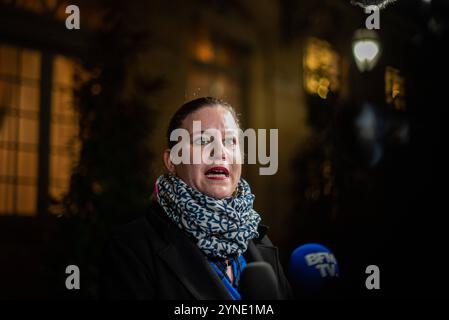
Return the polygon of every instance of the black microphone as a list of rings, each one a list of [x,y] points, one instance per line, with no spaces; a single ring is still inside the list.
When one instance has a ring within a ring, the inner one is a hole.
[[[265,262],[252,262],[247,264],[241,275],[239,289],[242,300],[281,300],[278,282],[274,271],[271,265]]]

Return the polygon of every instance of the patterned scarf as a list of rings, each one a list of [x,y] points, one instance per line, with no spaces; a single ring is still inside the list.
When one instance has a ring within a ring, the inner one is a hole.
[[[258,237],[257,227],[261,219],[259,215],[253,208],[253,202],[255,197],[251,192],[249,185],[244,179],[240,179],[235,196],[218,199],[208,196],[187,185],[184,181],[172,174],[166,174],[159,177],[156,183],[156,191],[157,201],[163,208],[170,219],[189,235],[196,239],[196,244],[207,257],[218,258],[236,257],[246,251],[249,240]]]

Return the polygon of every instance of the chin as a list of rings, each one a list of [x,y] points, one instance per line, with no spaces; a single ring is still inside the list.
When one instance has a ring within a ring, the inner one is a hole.
[[[231,196],[232,194],[233,193],[226,190],[208,190],[204,192],[202,193],[204,193],[211,197],[213,197],[219,199],[225,198]]]

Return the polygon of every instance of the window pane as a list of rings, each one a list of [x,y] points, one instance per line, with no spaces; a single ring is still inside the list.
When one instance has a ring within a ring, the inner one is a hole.
[[[51,130],[51,138],[50,142],[51,146],[50,165],[50,184],[49,189],[50,195],[55,201],[60,201],[68,191],[72,167],[78,158],[79,151],[78,128],[78,115],[74,107],[73,91],[74,89],[74,77],[76,65],[74,61],[62,56],[56,56],[54,62],[54,67],[52,97]],[[55,206],[50,210],[57,214],[60,210]]]
[[[39,127],[38,116],[40,77],[40,65],[41,57],[40,52],[0,44],[0,214],[16,214],[35,215],[37,206],[37,197],[38,133]]]
[[[72,60],[62,56],[56,56],[54,62],[54,69],[53,80],[54,86],[69,88],[73,88],[74,67],[74,63]]]
[[[0,145],[0,183],[5,182],[7,181],[8,177],[13,175],[15,163],[16,163],[16,152],[13,150],[9,150],[4,146]]]
[[[19,123],[19,142],[22,143],[33,144],[37,144],[38,142],[38,121],[32,119],[20,118]]]
[[[21,60],[21,74],[22,78],[25,78],[34,80],[38,80],[40,77],[40,57],[35,51],[29,50],[22,50],[21,55],[22,55]]]
[[[52,127],[52,131],[53,129],[51,143],[58,151],[56,152],[63,152],[67,153],[74,148],[74,143],[77,137],[78,130],[76,125],[72,124],[61,123],[62,121],[53,125]],[[67,118],[64,118],[65,122],[67,121]]]
[[[32,178],[31,182],[32,181],[37,181],[37,162],[38,164],[37,157],[37,153],[35,152],[26,152],[20,151],[18,154],[18,176]]]
[[[20,91],[20,109],[25,110],[32,110],[36,112],[38,112],[39,108],[39,83],[37,82],[33,85],[25,84],[21,86]]]
[[[0,142],[7,142],[11,144],[17,144],[18,140],[17,138],[18,118],[14,116],[8,114],[2,118],[2,125],[0,128]]]
[[[70,175],[71,165],[71,160],[67,155],[67,153],[63,152],[65,153],[56,154],[52,154],[51,159],[51,178],[54,182],[67,179]],[[60,187],[62,186],[61,185],[57,183]]]
[[[18,62],[18,53],[17,48],[9,46],[1,45],[0,46],[0,75],[13,76],[14,76],[18,74],[17,70]]]
[[[4,114],[9,108],[18,106],[18,95],[16,94],[15,93],[18,88],[17,86],[0,73],[0,109],[1,114]]]
[[[12,184],[2,183],[1,179],[0,181],[0,214],[10,214],[14,209],[13,203],[14,203],[13,199],[14,191],[14,185]]]
[[[30,185],[17,185],[17,212],[22,215],[34,215],[36,211],[37,195],[37,187],[34,185],[28,186]]]

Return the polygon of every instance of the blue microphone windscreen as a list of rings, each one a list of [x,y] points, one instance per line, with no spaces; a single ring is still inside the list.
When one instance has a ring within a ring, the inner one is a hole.
[[[310,243],[301,246],[294,250],[290,258],[289,269],[290,280],[294,287],[313,291],[320,290],[334,280],[339,277],[339,268],[335,257],[329,249],[322,245],[314,243]]]

